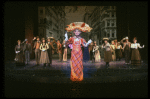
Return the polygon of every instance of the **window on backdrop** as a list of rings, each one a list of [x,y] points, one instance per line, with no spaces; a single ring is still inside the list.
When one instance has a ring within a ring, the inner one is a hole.
[[[113,22],[112,20],[111,25],[114,26],[114,21]]]
[[[112,12],[112,17],[114,17],[114,12]]]
[[[107,26],[110,26],[110,20],[107,20]]]
[[[112,33],[112,37],[115,37],[115,30],[113,28]]]
[[[107,37],[110,37],[110,33],[107,33]]]
[[[112,37],[114,37],[114,33],[112,33]]]

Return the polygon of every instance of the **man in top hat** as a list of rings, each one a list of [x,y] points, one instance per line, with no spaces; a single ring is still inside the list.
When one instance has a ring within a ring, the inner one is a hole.
[[[122,39],[121,42],[122,44],[123,42],[123,49],[125,57],[125,64],[129,64],[130,60],[130,50],[131,42],[130,44],[129,39],[130,38],[126,37]],[[125,40],[125,42],[122,41]]]
[[[104,55],[104,60],[106,63],[106,67],[108,68],[110,60],[111,62],[112,60],[112,52],[111,47],[108,41],[110,39],[106,38],[103,38],[104,42],[104,45],[103,43],[102,48],[105,48]]]
[[[36,65],[39,65],[40,57],[40,51],[41,53],[40,49],[41,41],[40,43],[40,38],[38,36],[35,38],[38,40],[34,42],[35,55]]]
[[[23,51],[25,55],[25,63],[27,66],[30,60],[30,55],[32,52],[32,48],[30,43],[28,43],[28,39],[26,39],[26,43],[24,44]]]

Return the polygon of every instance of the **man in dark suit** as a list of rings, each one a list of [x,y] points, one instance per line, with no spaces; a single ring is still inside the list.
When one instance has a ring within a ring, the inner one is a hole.
[[[35,52],[34,54],[35,50],[33,47],[36,40],[36,37],[34,37],[31,42],[32,50],[33,54],[32,52],[33,56],[33,60],[35,57]]]
[[[90,60],[93,60],[93,51],[92,53],[93,49],[93,45],[94,47],[93,42],[88,46],[89,48]]]
[[[50,62],[49,65],[50,67],[52,64],[52,50],[56,49],[53,47],[53,42],[54,44],[55,40],[52,42],[51,43],[51,38],[49,36],[47,39],[48,42],[47,43],[49,47],[49,49],[47,49],[48,54]]]
[[[24,44],[23,51],[25,55],[25,63],[27,66],[30,60],[30,55],[32,51],[32,48],[30,42],[29,44],[27,39],[26,38],[26,43]]]

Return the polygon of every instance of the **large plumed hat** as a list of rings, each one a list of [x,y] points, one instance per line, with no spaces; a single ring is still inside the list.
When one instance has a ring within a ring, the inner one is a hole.
[[[92,29],[89,25],[83,22],[74,22],[68,25],[67,26],[69,27],[65,28],[67,31],[68,32],[70,32],[76,29],[78,29],[83,32],[90,32]]]
[[[108,41],[110,39],[106,38],[103,38],[104,42],[106,39]]]

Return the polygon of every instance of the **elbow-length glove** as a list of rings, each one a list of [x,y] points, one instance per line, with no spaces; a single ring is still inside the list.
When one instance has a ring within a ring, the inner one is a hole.
[[[68,39],[68,36],[66,31],[65,36],[65,41],[69,40]]]
[[[87,46],[93,41],[91,39],[84,45]]]

